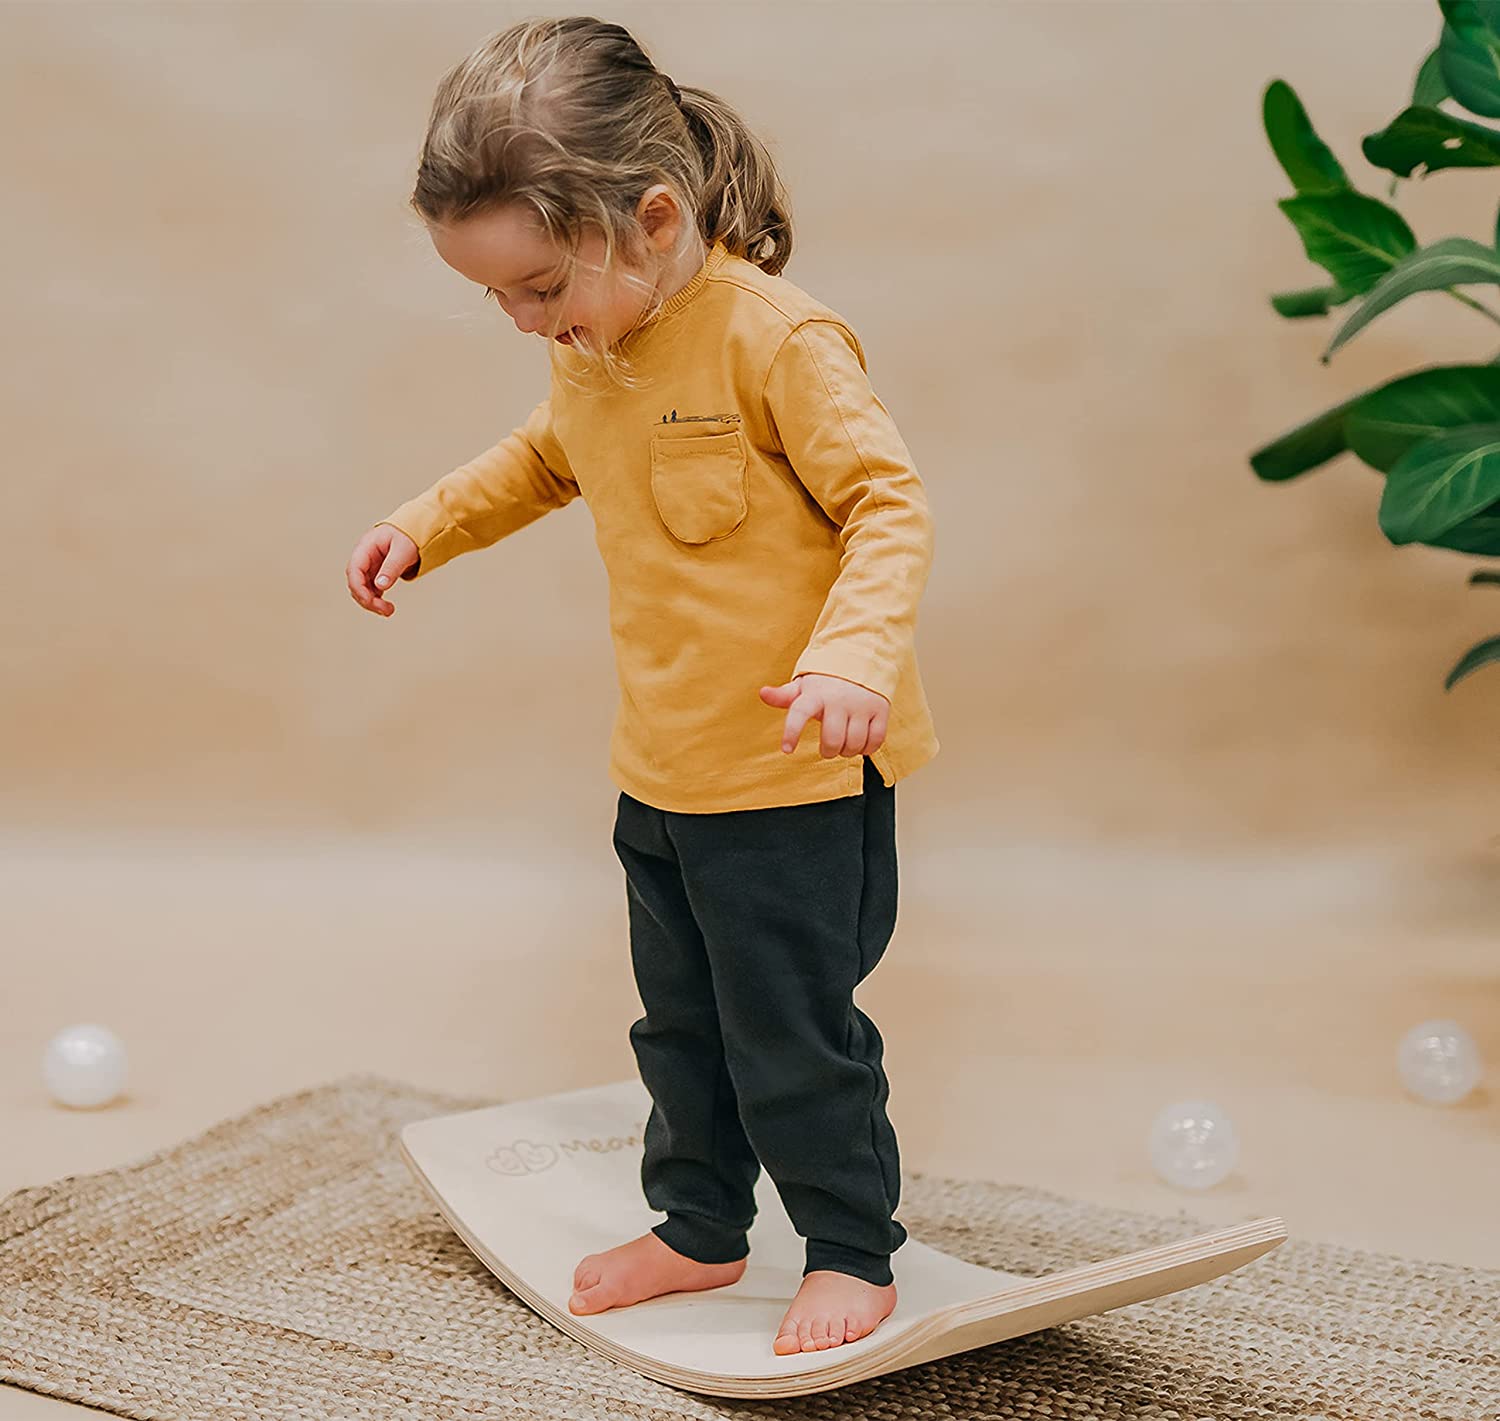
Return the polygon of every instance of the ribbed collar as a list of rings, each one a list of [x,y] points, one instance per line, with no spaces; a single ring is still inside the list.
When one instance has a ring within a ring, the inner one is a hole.
[[[636,330],[645,329],[656,322],[685,308],[702,290],[709,280],[730,255],[723,241],[719,240],[714,243],[701,267],[688,283],[663,303],[656,312]]]

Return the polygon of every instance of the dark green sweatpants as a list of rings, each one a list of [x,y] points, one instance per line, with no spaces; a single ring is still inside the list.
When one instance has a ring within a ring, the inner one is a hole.
[[[645,1013],[629,1030],[641,1077],[654,1103],[645,1128],[642,1182],[647,1203],[668,1216],[652,1230],[676,1251],[701,1262],[727,1262],[747,1256],[755,1183],[763,1164],[807,1250],[804,1272],[834,1269],[879,1285],[893,1281],[888,1259],[908,1235],[893,1216],[899,1197],[899,1148],[886,1112],[889,1087],[882,1065],[883,1041],[873,1021],[852,1002],[853,989],[879,962],[895,926],[897,897],[894,791],[866,758],[863,794],[826,801],[719,814],[660,811],[621,792],[613,841],[626,873],[633,968]]]

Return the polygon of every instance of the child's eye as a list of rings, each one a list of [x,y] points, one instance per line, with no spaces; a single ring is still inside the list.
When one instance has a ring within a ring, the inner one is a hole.
[[[562,286],[557,286],[548,291],[543,291],[532,289],[531,293],[537,300],[545,302],[554,299],[561,294]],[[484,300],[493,297],[498,300],[499,294],[494,288],[485,287]]]

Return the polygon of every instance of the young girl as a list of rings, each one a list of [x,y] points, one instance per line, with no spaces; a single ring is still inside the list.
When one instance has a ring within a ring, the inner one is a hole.
[[[851,996],[883,954],[897,917],[894,785],[938,751],[914,655],[914,627],[934,541],[926,498],[908,451],[867,377],[862,347],[846,321],[780,276],[792,246],[786,202],[771,157],[730,107],[706,90],[678,88],[620,26],[579,17],[526,21],[491,37],[443,78],[435,98],[412,200],[441,258],[550,349],[550,393],[518,428],[362,536],[346,568],[358,604],[389,617],[392,579],[414,580],[583,496],[606,568],[620,696],[608,765],[620,792],[613,845],[625,869],[632,963],[645,1011],[629,1034],[653,1106],[645,1129],[642,1183],[647,1203],[667,1216],[648,1233],[578,1263],[569,1310],[587,1315],[669,1292],[723,1287],[744,1274],[757,1175],[765,1166],[807,1251],[803,1281],[772,1344],[778,1354],[824,1349],[868,1335],[896,1306],[890,1258],[907,1234],[893,1216],[901,1182],[879,1031]]]

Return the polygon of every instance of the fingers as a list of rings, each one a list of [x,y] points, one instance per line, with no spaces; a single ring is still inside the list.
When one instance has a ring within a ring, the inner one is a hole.
[[[820,753],[825,758],[834,758],[842,755],[863,753],[867,737],[865,722],[859,721],[851,722],[848,713],[836,707],[822,705],[817,697],[803,693],[793,702],[785,722],[782,749],[789,754],[797,745],[807,721],[815,717],[821,720]]]
[[[851,717],[841,709],[829,706],[819,707],[814,698],[804,694],[794,702],[786,720],[783,737],[783,751],[789,753],[797,746],[806,721],[815,717],[821,720],[820,753],[825,758],[872,753],[884,740],[883,728],[878,740],[871,735],[871,722],[859,717]]]
[[[859,715],[850,715],[841,746],[830,753],[850,756],[871,754],[885,742],[886,718],[882,713],[867,719]],[[825,736],[824,745],[831,744],[834,737],[826,733],[831,719],[826,714],[824,720]],[[831,752],[824,749],[825,755]]]
[[[374,582],[374,570],[386,557],[390,545],[388,537],[382,535],[382,528],[378,527],[366,533],[357,544],[346,568],[346,580],[351,596],[359,605],[379,615],[388,616],[394,613],[394,605],[377,593]]]
[[[407,552],[399,548],[393,543],[386,555],[375,581],[375,586],[382,590],[393,585],[410,564],[411,560]]]
[[[791,753],[797,746],[806,723],[820,707],[818,697],[801,692],[792,703],[784,724],[782,749],[784,753]]]
[[[848,720],[841,754],[852,755],[866,753],[870,722],[866,717],[859,715],[851,715]]]
[[[854,704],[852,709],[836,695],[829,697],[821,689],[802,689],[793,697],[784,726],[782,750],[790,754],[800,741],[802,732],[808,720],[817,719],[821,722],[820,753],[825,758],[871,754],[884,744],[888,726],[889,702],[879,697],[868,697],[867,701],[879,701],[879,709],[871,710],[867,704]],[[776,692],[795,690],[795,682],[783,687],[762,687],[762,698],[770,702]]]
[[[836,706],[825,706],[822,713],[822,728],[820,742],[820,752],[824,758],[834,758],[844,753],[844,743],[849,720],[848,712]]]

